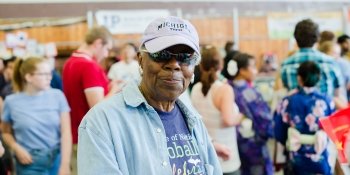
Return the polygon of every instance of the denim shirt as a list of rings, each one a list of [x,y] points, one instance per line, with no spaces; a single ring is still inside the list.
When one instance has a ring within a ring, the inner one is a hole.
[[[93,107],[86,115],[79,126],[78,145],[78,174],[83,175],[94,175],[98,174],[109,175],[173,175],[170,165],[169,157],[167,148],[166,135],[161,119],[153,107],[149,105],[139,90],[136,84],[132,83],[128,83],[128,85],[119,93]],[[204,164],[207,175],[222,175],[220,165],[214,148],[209,137],[206,129],[198,114],[192,107],[186,106],[179,100],[176,101],[185,118],[192,136],[195,140],[199,149],[200,157]]]

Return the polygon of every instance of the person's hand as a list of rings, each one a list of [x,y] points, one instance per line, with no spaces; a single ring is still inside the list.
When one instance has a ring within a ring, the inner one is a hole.
[[[242,123],[242,122],[245,118],[244,114],[240,113],[237,115],[239,119],[239,124]]]
[[[0,159],[2,157],[5,152],[5,150],[1,142],[0,143]]]
[[[68,165],[61,165],[59,171],[58,175],[70,175],[71,173],[70,166]]]
[[[231,151],[226,145],[215,142],[213,142],[214,147],[218,156],[222,158],[223,160],[227,160],[230,159],[231,155]]]
[[[18,145],[16,145],[14,151],[17,158],[20,163],[24,165],[27,165],[32,163],[32,158],[30,154],[29,154],[27,150],[25,150],[22,146]]]

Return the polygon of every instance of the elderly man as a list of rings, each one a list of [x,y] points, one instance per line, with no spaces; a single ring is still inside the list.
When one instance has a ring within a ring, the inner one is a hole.
[[[187,88],[192,78],[195,65],[199,63],[199,40],[195,27],[187,21],[176,17],[168,17],[166,18],[159,18],[150,23],[144,33],[138,56],[142,77],[140,85],[130,83],[118,94],[104,101],[92,108],[84,118],[79,127],[78,162],[78,174],[87,175],[103,174],[108,175],[137,175],[141,174],[150,175],[161,175],[184,174],[199,175],[203,174],[210,175],[218,175],[222,173],[216,153],[202,121],[197,113],[191,107],[186,105],[178,98]]]

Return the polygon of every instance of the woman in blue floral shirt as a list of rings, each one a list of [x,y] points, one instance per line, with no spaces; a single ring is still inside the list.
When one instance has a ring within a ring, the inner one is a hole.
[[[240,111],[245,117],[237,128],[237,137],[240,159],[241,157],[241,175],[273,175],[273,168],[271,159],[266,145],[268,138],[272,137],[273,133],[272,124],[272,116],[267,103],[263,99],[261,95],[251,84],[255,77],[256,77],[257,71],[254,57],[244,53],[236,53],[227,64],[227,71],[230,75],[226,77],[228,82],[233,88],[235,96],[235,101]]]
[[[327,149],[328,140],[326,135],[320,127],[319,120],[320,118],[328,116],[334,112],[334,104],[328,96],[317,91],[316,86],[320,78],[321,71],[318,65],[311,61],[306,61],[301,64],[298,70],[298,79],[299,87],[292,95],[285,97],[275,113],[275,136],[276,140],[286,146],[290,164],[289,172],[293,174],[304,175],[318,174],[329,175],[331,174],[331,169],[328,160],[328,154]]]

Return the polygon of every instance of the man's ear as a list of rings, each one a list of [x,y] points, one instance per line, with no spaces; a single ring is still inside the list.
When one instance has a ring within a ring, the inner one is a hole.
[[[32,77],[34,77],[30,74],[28,73],[26,74],[25,74],[24,78],[26,82],[31,82],[32,81]]]
[[[142,62],[143,60],[141,52],[138,52],[137,55],[137,60],[139,64],[140,67],[143,68],[142,66]]]

